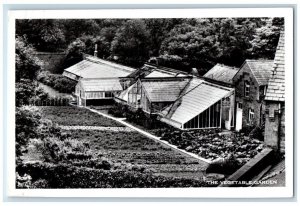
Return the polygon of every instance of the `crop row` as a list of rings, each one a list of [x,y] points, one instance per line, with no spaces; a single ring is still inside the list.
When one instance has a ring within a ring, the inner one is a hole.
[[[73,138],[81,139],[89,142],[91,149],[102,154],[106,158],[114,162],[125,163],[142,166],[155,172],[164,172],[168,171],[169,173],[184,172],[200,172],[206,168],[207,164],[205,163],[199,162],[193,158],[182,154],[160,143],[146,137],[136,132],[123,132],[101,131],[95,131],[77,130],[72,133]]]
[[[44,117],[51,120],[56,123],[60,125],[71,126],[97,126],[118,127],[122,127],[123,125],[119,123],[107,118],[97,114],[85,108],[81,108],[73,106],[44,106],[46,107],[41,107],[41,110]]]

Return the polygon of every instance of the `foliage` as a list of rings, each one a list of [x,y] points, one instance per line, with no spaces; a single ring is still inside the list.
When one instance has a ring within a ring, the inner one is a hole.
[[[245,59],[261,58],[272,59],[274,56],[280,31],[284,23],[283,18],[212,18],[190,19],[175,19],[92,19],[86,20],[82,19],[40,20],[18,20],[16,25],[17,35],[22,36],[26,36],[31,44],[39,50],[46,51],[52,51],[64,49],[68,53],[62,68],[68,67],[82,60],[82,53],[94,54],[94,45],[98,44],[98,57],[107,59],[131,66],[138,67],[142,65],[151,56],[160,57],[162,66],[167,66],[189,72],[193,68],[197,68],[200,75],[204,74],[210,68],[217,63],[221,63],[239,67]]]
[[[129,131],[107,131],[85,130],[72,130],[72,138],[88,142],[93,153],[98,153],[102,154],[102,158],[106,158],[114,163],[111,169],[124,169],[129,170],[133,169],[138,170],[148,170],[158,174],[163,173],[170,175],[180,176],[183,173],[188,173],[189,177],[194,176],[198,179],[200,177],[199,172],[205,169],[206,163],[200,163],[192,157],[186,156],[176,151],[137,132]]]
[[[31,99],[34,95],[34,94],[36,87],[34,83],[31,80],[27,79],[22,79],[18,81],[20,82],[16,82],[15,86],[16,90],[15,92],[16,94],[16,106],[18,107],[24,105],[28,105]]]
[[[22,106],[24,107],[17,107],[16,110],[16,151],[17,155],[20,155],[24,149],[29,140],[29,139],[36,138],[39,136],[38,131],[37,129],[40,124],[41,115],[40,114],[36,107]]]
[[[127,114],[130,112],[127,105],[119,104],[120,103],[115,103],[113,106],[108,109],[108,114],[110,114],[116,117],[126,117],[126,113]]]
[[[85,52],[86,48],[86,46],[84,42],[80,39],[76,39],[75,41],[71,42],[68,46],[66,50],[66,56],[65,61],[63,67],[66,68],[71,66],[83,60],[83,53]]]
[[[41,68],[42,64],[42,63],[38,58],[34,56],[34,52],[35,52],[33,48],[30,44],[27,43],[26,39],[25,39],[21,37],[16,37],[16,43],[15,41],[16,51],[15,57],[16,77],[16,82],[18,82],[22,79],[28,79],[32,80],[35,78],[37,71]]]
[[[62,93],[71,93],[75,91],[75,87],[77,83],[77,82],[61,75],[62,74],[53,74],[47,71],[42,71],[38,73],[37,80],[45,84]]]
[[[116,122],[100,115],[90,111],[89,110],[85,108],[81,108],[73,106],[61,106],[57,107],[53,106],[48,106],[50,107],[41,107],[42,116],[51,120],[56,123],[60,125],[73,126],[98,126],[119,127],[123,127],[123,125]]]
[[[234,66],[240,66],[245,59],[245,58],[249,57],[247,50],[251,46],[250,41],[253,37],[256,27],[261,26],[260,19],[238,18],[233,19],[229,18],[214,19],[198,19],[194,21],[175,26],[170,32],[167,38],[165,38],[161,45],[160,54],[165,56],[168,55],[174,55],[182,58],[182,63],[177,67],[182,67],[184,70],[189,72],[191,68],[195,67],[198,68],[200,74],[203,74],[216,63],[222,63]]]
[[[260,141],[264,141],[264,134],[263,136],[264,129],[263,129],[264,127],[257,126],[249,133],[249,137],[252,138],[254,138],[260,140]]]
[[[82,37],[80,36],[90,35],[94,35],[99,34],[101,27],[97,22],[97,20],[91,19],[65,19],[63,20],[59,20],[62,22],[65,36],[66,38],[67,43],[69,44],[78,38]]]
[[[206,65],[210,63],[217,54],[217,44],[216,40],[215,35],[209,35],[206,33],[213,33],[211,27],[205,27],[201,25],[197,26],[193,26],[184,22],[183,24],[177,26],[171,30],[168,36],[162,43],[160,53],[163,55],[175,55],[181,57],[183,62],[182,65],[188,64],[189,66],[193,65],[199,67],[199,66],[203,67],[207,67]]]
[[[278,42],[281,28],[282,30],[283,24],[283,19],[281,18],[274,18],[273,21],[268,20],[264,26],[257,28],[256,28],[253,40],[250,41],[251,45],[251,46],[248,50],[254,58],[258,58],[273,59],[275,55],[276,50],[276,46]]]
[[[123,25],[117,32],[111,44],[111,54],[112,58],[121,63],[128,65],[137,67],[142,65],[149,57],[148,41],[149,37],[149,33],[146,28],[145,24],[143,20],[127,20]]]
[[[164,129],[165,130],[158,130],[156,135],[161,137],[161,139],[167,141],[171,144],[175,145],[179,148],[196,154],[206,159],[214,160],[218,158],[226,158],[232,154],[242,165],[260,152],[265,145],[258,140],[247,137],[238,133],[233,133],[229,135],[223,135],[214,129],[209,129],[189,131],[185,131]]]
[[[34,47],[40,51],[56,51],[60,48],[65,44],[65,36],[63,26],[61,21],[60,20],[48,19],[21,19],[16,21],[16,34],[20,36],[25,36],[28,40]]]
[[[76,167],[65,164],[60,164],[56,165],[47,163],[28,163],[17,166],[17,170],[21,175],[26,172],[32,176],[32,181],[43,179],[47,180],[48,188],[149,188],[182,187],[202,187],[207,186],[204,181],[186,178],[177,178],[152,175],[148,173],[144,173],[137,171],[132,171],[120,170],[110,171],[80,167]]]
[[[230,175],[232,174],[239,169],[242,165],[233,155],[231,155],[224,159],[222,158],[215,160],[210,164],[209,165],[206,170],[206,173],[217,173],[221,174]]]

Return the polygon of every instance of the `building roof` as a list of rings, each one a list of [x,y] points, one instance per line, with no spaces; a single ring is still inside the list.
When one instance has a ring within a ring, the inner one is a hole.
[[[268,86],[265,98],[265,100],[284,101],[285,101],[285,63],[284,59],[285,55],[284,44],[284,39],[285,37],[283,29],[280,34],[279,42],[278,43],[274,61],[273,68],[273,72],[270,79],[268,83]]]
[[[172,74],[159,71],[154,71],[152,72],[145,77],[147,78],[162,77],[174,77],[174,75],[172,75]]]
[[[227,83],[231,83],[233,82],[233,78],[238,71],[239,69],[235,67],[228,66],[220,64],[217,64],[205,74],[204,77],[215,80]]]
[[[136,78],[145,78],[162,77],[160,78],[167,77],[181,77],[188,76],[188,73],[178,70],[160,66],[154,65],[147,63],[145,64],[144,64],[142,68],[139,69],[127,76],[127,77]]]
[[[144,78],[146,79],[141,79],[141,83],[146,93],[146,94],[151,102],[172,102],[176,100],[187,85],[190,80],[190,78]]]
[[[104,78],[123,77],[127,76],[131,73],[135,71],[135,69],[121,65],[107,61],[101,59],[93,56],[86,56],[85,59],[78,63],[64,70],[64,76],[69,76],[65,73],[70,73],[82,78]]]
[[[115,97],[124,101],[128,102],[128,97],[129,93],[131,90],[136,84],[137,83],[133,84],[126,89],[120,92],[120,94],[116,96]]]
[[[249,67],[252,72],[253,75],[260,86],[265,85],[267,85],[272,73],[273,67],[273,60],[249,60],[248,58],[245,62]]]
[[[203,81],[203,82],[189,91],[188,91],[179,98],[170,106],[164,109],[161,113],[162,117],[161,121],[166,122],[170,124],[170,121],[174,122],[173,126],[177,124],[177,127],[187,122],[191,119],[198,115],[217,102],[223,98],[231,93],[234,89],[232,88],[224,87],[214,84]]]
[[[119,80],[118,78],[111,78],[107,79],[81,79],[79,82],[79,83],[84,90],[85,92],[89,92],[106,91],[119,91],[123,90]]]

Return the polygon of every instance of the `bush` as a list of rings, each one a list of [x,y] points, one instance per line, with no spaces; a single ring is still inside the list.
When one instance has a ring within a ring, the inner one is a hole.
[[[249,136],[250,132],[256,127],[252,125],[248,125],[246,126],[245,126],[242,128],[240,132],[244,134],[245,136]]]
[[[35,86],[31,80],[27,79],[21,79],[20,81],[15,84],[16,92],[15,91],[16,97],[16,106],[19,107],[23,105],[28,105],[32,97],[34,96]]]
[[[227,158],[225,159],[217,159],[214,161],[207,167],[206,172],[207,173],[217,173],[226,175],[230,175],[234,173],[236,171],[242,166],[238,160],[233,156],[235,155],[231,155]]]
[[[47,181],[49,188],[158,188],[181,187],[200,187],[209,186],[201,180],[190,179],[186,178],[177,178],[154,175],[147,173],[143,173],[139,171],[113,170],[108,171],[99,169],[94,169],[83,167],[77,167],[66,164],[61,164],[57,165],[46,163],[29,163],[18,165],[17,170],[20,175],[27,173],[31,175],[33,184],[34,183],[42,178]]]
[[[71,93],[75,91],[75,87],[77,83],[77,82],[61,75],[62,74],[53,74],[47,71],[42,71],[38,74],[37,79],[37,80],[49,86],[62,93]]]
[[[16,110],[16,154],[19,155],[23,153],[21,152],[25,149],[24,148],[28,142],[29,139],[38,138],[39,136],[39,132],[38,134],[37,128],[40,124],[41,115],[39,111],[36,107],[24,106],[22,107],[17,107]]]
[[[249,133],[249,137],[252,138],[254,138],[260,140],[260,141],[264,141],[264,137],[263,132],[264,132],[262,128],[258,126],[257,126]]]
[[[129,110],[126,112],[126,119],[130,122],[134,123],[138,125],[140,125],[148,129],[151,129],[160,128],[164,126],[164,124],[156,119],[156,115],[150,115],[150,116],[145,113],[140,107],[137,111],[133,111]]]
[[[124,105],[116,103],[115,104],[114,106],[109,108],[108,111],[108,113],[116,117],[126,117],[126,115],[129,111],[128,106],[126,105]]]

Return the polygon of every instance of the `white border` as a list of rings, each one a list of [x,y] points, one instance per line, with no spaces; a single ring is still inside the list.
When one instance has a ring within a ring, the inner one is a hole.
[[[268,198],[289,197],[293,197],[293,99],[293,12],[292,8],[248,8],[242,9],[166,9],[162,10],[154,9],[131,9],[87,10],[29,10],[9,11],[8,34],[8,68],[5,68],[8,74],[7,77],[8,109],[7,113],[10,115],[7,117],[8,125],[7,132],[8,149],[9,153],[7,154],[8,162],[8,196],[45,197],[177,197],[181,197],[228,198]],[[181,18],[222,17],[285,17],[285,37],[286,89],[286,187],[279,187],[231,188],[173,188],[169,189],[163,188],[133,189],[15,189],[15,152],[15,85],[14,87],[15,77],[15,19],[34,18],[131,18],[174,18],[172,17]]]

